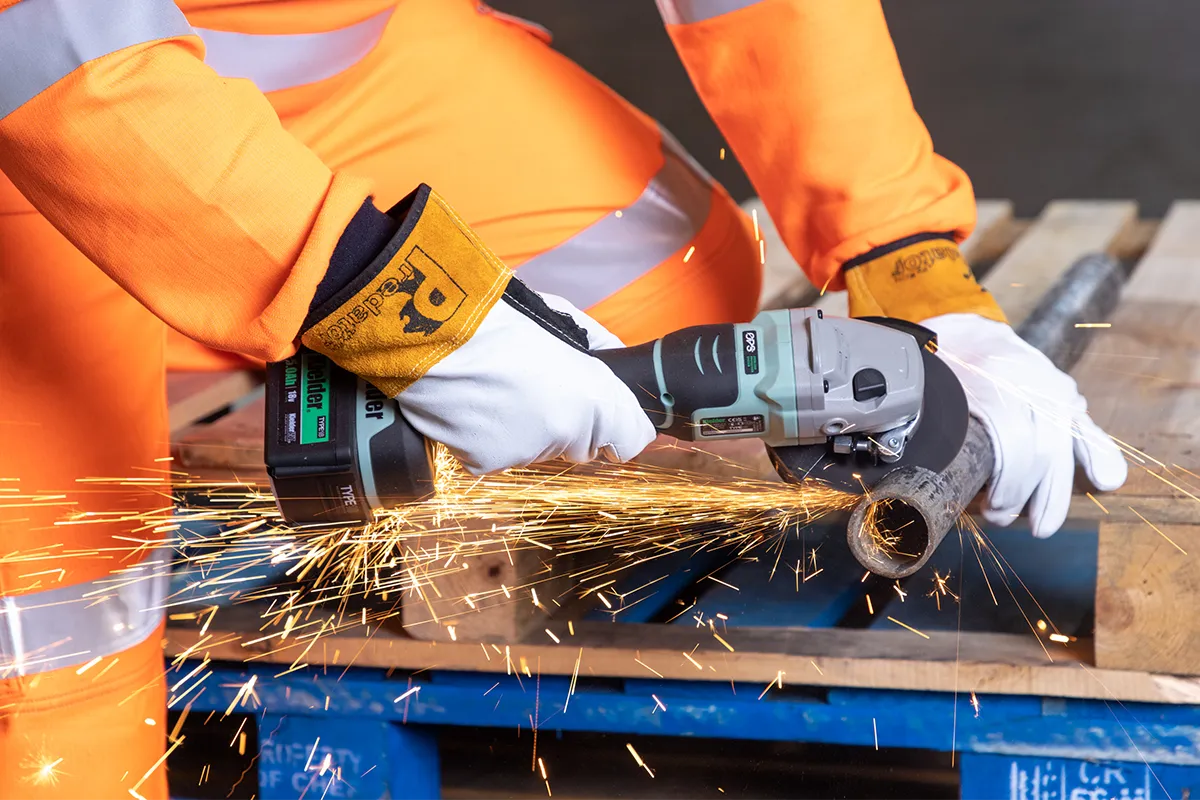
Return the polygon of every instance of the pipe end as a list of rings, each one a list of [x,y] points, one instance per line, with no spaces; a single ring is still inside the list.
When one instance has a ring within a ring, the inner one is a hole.
[[[928,561],[934,549],[931,545],[931,524],[919,508],[898,497],[883,497],[860,503],[852,512],[847,531],[847,541],[851,551],[860,564],[872,572],[887,578],[897,579],[909,576],[917,571]]]

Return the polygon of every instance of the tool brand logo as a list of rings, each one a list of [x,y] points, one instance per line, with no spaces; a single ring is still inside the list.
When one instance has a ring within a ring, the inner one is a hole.
[[[915,253],[901,256],[897,259],[891,274],[894,281],[899,282],[910,280],[932,269],[940,261],[963,261],[957,248],[950,246],[927,247]]]
[[[466,299],[466,292],[419,246],[414,246],[403,261],[392,261],[400,275],[387,277],[323,332],[322,337],[325,345],[331,349],[339,349],[355,336],[360,325],[383,313],[386,307],[394,305],[396,299],[404,299],[397,316],[403,321],[403,333],[431,336],[453,317]]]
[[[757,374],[759,370],[758,337],[756,330],[747,330],[742,332],[743,348],[744,372],[747,374]]]

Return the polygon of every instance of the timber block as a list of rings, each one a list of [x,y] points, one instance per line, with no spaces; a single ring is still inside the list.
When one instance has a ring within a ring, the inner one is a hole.
[[[1200,564],[1194,555],[1200,551],[1200,525],[1141,523],[1101,523],[1099,530],[1099,555],[1096,591],[1095,660],[1097,668],[1138,670],[1181,675],[1200,675],[1200,636],[1196,635],[1196,609],[1200,601]]]
[[[572,565],[571,557],[535,547],[513,548],[454,559],[451,569],[430,568],[433,574],[418,577],[418,587],[406,593],[401,605],[401,620],[405,632],[413,638],[430,641],[516,642],[545,627],[550,614],[566,603],[573,584],[569,577]],[[457,542],[449,542],[444,535],[423,535],[415,547],[422,556],[440,547],[449,555]],[[464,541],[491,535],[491,521],[471,526],[453,538]]]

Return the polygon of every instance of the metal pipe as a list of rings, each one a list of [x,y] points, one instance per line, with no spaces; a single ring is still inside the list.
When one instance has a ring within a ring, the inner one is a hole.
[[[1100,322],[1108,318],[1118,304],[1126,273],[1120,261],[1104,254],[1092,254],[1080,258],[1044,296],[1034,311],[1016,330],[1019,336],[1044,354],[1061,370],[1069,370],[1082,354],[1089,340],[1093,329],[1076,327],[1078,323]]]
[[[853,510],[847,528],[847,544],[858,561],[871,572],[893,580],[913,574],[926,563],[967,506],[989,479],[994,459],[992,444],[980,423],[971,416],[963,447],[948,467],[939,474],[917,466],[900,467],[880,480]],[[1075,327],[1079,324],[1104,320],[1117,305],[1126,273],[1119,262],[1105,254],[1084,255],[1060,278],[1018,330],[1020,336],[1044,354],[1060,369],[1069,369],[1082,353],[1092,329]],[[888,541],[880,541],[882,531]]]
[[[927,562],[946,534],[955,524],[963,509],[980,490],[990,476],[993,454],[991,442],[981,425],[972,416],[962,449],[946,469],[939,473],[917,466],[904,467],[887,474],[853,510],[848,525],[848,544],[855,558],[871,572],[890,579],[898,579],[915,573]],[[880,531],[889,538],[886,542],[878,540]]]

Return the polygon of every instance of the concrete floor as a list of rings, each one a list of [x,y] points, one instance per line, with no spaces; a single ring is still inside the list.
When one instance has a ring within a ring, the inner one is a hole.
[[[969,171],[979,196],[1011,198],[1020,214],[1034,215],[1046,201],[1057,198],[1137,198],[1146,214],[1160,215],[1172,198],[1200,197],[1200,3],[1190,0],[1157,0],[1153,3],[1132,3],[1127,0],[1010,0],[987,2],[952,0],[885,0],[885,9],[918,110],[922,113],[939,150]],[[666,125],[741,201],[753,192],[733,160],[718,161],[722,138],[706,115],[670,45],[651,0],[496,0],[495,7],[540,21],[555,33],[557,47]]]

